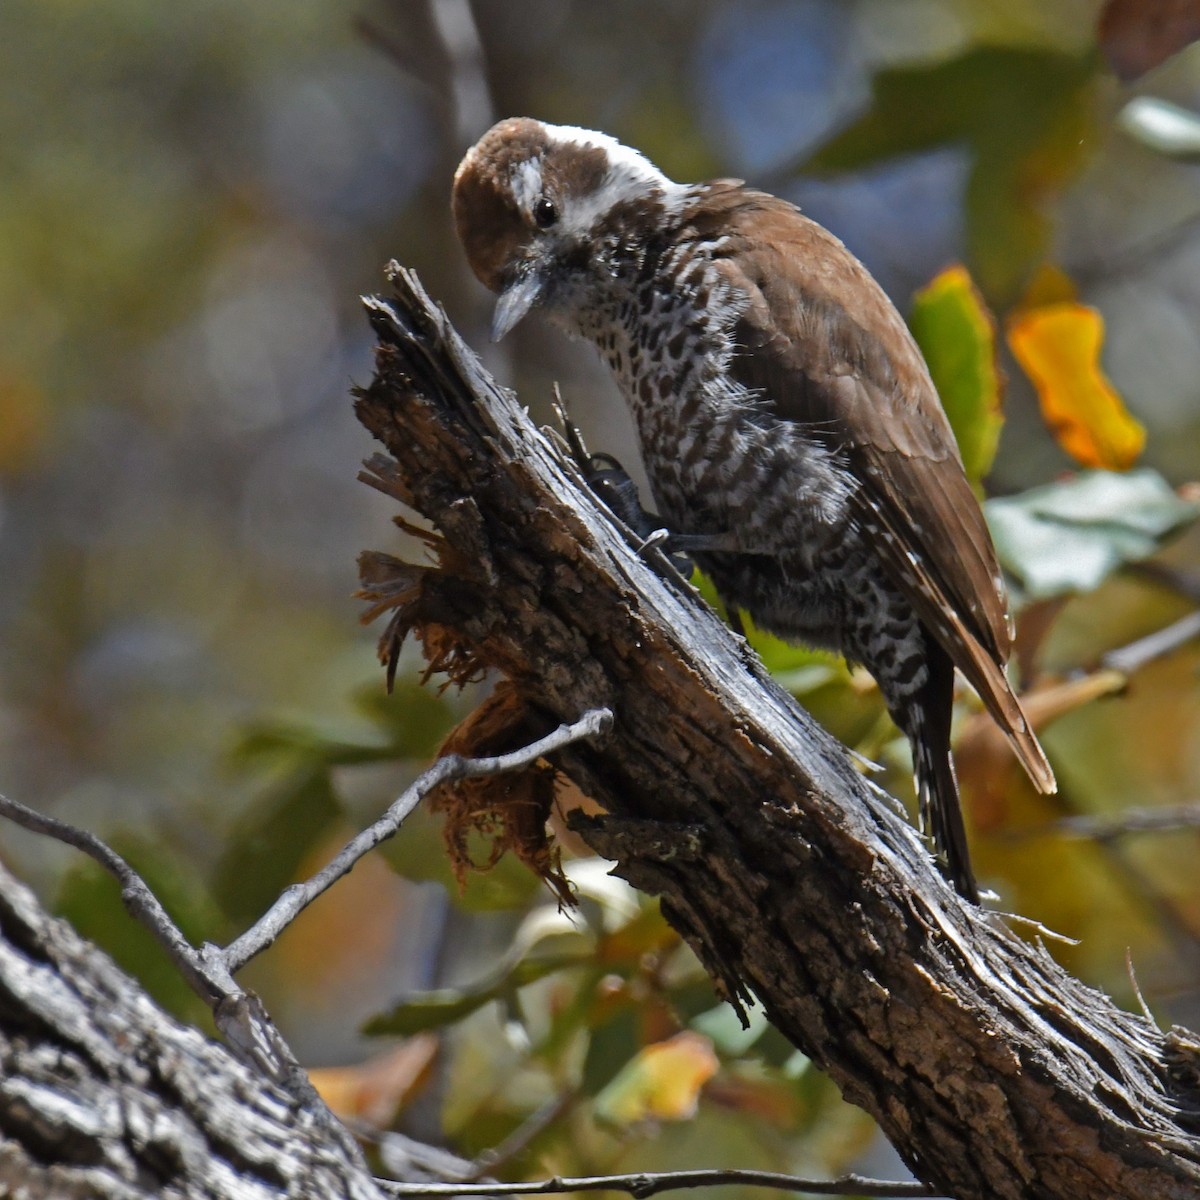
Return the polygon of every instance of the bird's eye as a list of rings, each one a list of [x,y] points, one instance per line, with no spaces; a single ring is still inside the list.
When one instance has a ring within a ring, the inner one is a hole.
[[[555,224],[558,219],[558,210],[554,203],[549,199],[543,196],[537,200],[533,207],[533,217],[536,223],[540,228],[545,229]]]

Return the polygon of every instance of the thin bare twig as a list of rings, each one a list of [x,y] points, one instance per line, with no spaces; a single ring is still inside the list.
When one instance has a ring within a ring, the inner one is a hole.
[[[25,829],[53,838],[84,852],[117,879],[122,889],[122,898],[127,908],[155,937],[199,996],[210,1005],[217,1003],[227,993],[211,981],[203,959],[172,920],[152,890],[123,857],[94,834],[32,809],[0,794],[0,814]]]
[[[1101,659],[1102,667],[1116,670],[1128,675],[1132,674],[1154,660],[1160,658],[1200,636],[1200,611],[1195,611],[1164,627],[1140,639],[1106,653]]]
[[[1079,837],[1085,837],[1104,844],[1128,834],[1164,832],[1188,828],[1200,828],[1200,803],[1185,803],[1152,808],[1131,809],[1115,816],[1077,815],[1065,817],[1050,824],[1048,829]]]
[[[245,1014],[246,993],[234,983],[233,975],[256,955],[271,945],[303,909],[352,869],[365,854],[398,831],[405,819],[432,790],[446,781],[500,774],[531,765],[537,759],[582,739],[595,736],[611,727],[612,716],[608,709],[592,709],[572,724],[565,724],[526,747],[504,755],[469,759],[454,754],[441,758],[392,803],[384,815],[348,843],[327,866],[302,883],[289,887],[258,921],[225,948],[210,944],[198,949],[191,944],[138,873],[121,856],[97,836],[0,795],[0,814],[29,830],[49,836],[82,850],[119,880],[128,910],[155,936],[198,995],[217,1012]],[[272,1046],[273,1039],[251,1030],[248,1037]],[[244,1045],[244,1036],[234,1039]]]
[[[287,888],[264,915],[224,950],[228,970],[235,972],[263,950],[271,945],[298,914],[352,868],[366,853],[395,834],[407,817],[429,793],[445,782],[503,773],[530,765],[545,755],[581,739],[595,736],[610,728],[612,717],[608,709],[593,709],[572,724],[563,724],[548,735],[524,748],[501,756],[469,759],[456,755],[448,755],[440,759],[405,791],[378,820],[351,840],[325,867],[306,881]]]
[[[763,1187],[817,1195],[839,1195],[881,1197],[930,1197],[937,1194],[920,1182],[888,1181],[850,1174],[834,1180],[807,1179],[779,1173],[736,1169],[703,1169],[685,1171],[571,1178],[555,1177],[546,1180],[526,1183],[437,1184],[380,1182],[381,1187],[394,1197],[426,1197],[536,1195],[583,1191],[624,1191],[641,1200],[664,1191],[726,1185]]]

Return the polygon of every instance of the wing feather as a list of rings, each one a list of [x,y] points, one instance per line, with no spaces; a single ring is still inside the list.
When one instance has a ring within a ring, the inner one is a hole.
[[[881,559],[926,626],[977,691],[1010,740],[1034,783],[1044,792],[1055,789],[1052,772],[1003,671],[1013,642],[1002,578],[982,512],[964,474],[956,443],[923,359],[902,318],[873,278],[837,239],[782,200],[744,189],[722,188],[705,201],[711,213],[714,198],[723,210],[724,249],[720,267],[735,293],[749,298],[735,331],[737,347],[731,369],[740,382],[759,393],[778,417],[811,426],[814,435],[837,448],[862,486],[854,501],[858,524],[877,533]]]

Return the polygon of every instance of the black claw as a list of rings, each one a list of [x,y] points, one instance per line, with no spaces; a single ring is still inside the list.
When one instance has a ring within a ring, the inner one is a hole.
[[[592,491],[643,543],[643,549],[648,543],[661,549],[673,569],[686,579],[692,575],[693,563],[687,555],[672,550],[673,537],[669,533],[665,541],[651,540],[653,535],[665,527],[661,517],[643,507],[636,484],[618,460],[608,453],[589,454],[578,428],[570,421],[561,405],[555,404],[556,409],[570,453]]]
[[[689,556],[674,549],[675,537],[668,532],[665,538],[654,538],[664,527],[661,518],[643,506],[635,483],[617,460],[609,454],[595,454],[590,457],[590,472],[585,474],[593,491],[643,542],[643,549],[653,545],[663,552],[674,570],[686,580],[692,574],[693,564]]]

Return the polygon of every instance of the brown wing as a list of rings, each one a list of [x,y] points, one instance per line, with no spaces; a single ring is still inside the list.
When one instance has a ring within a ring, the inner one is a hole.
[[[1003,672],[1012,642],[1002,579],[981,509],[965,477],[956,443],[923,360],[902,318],[871,276],[837,239],[785,202],[761,193],[721,186],[705,200],[710,213],[715,199],[724,210],[723,231],[732,231],[721,266],[731,284],[751,298],[735,332],[739,349],[732,367],[740,382],[760,393],[780,417],[810,425],[815,434],[840,450],[862,487],[855,499],[859,523],[877,530],[881,558],[926,625],[979,694],[1008,736],[1036,786],[1053,791],[1053,775]],[[752,218],[753,238],[743,235]]]

